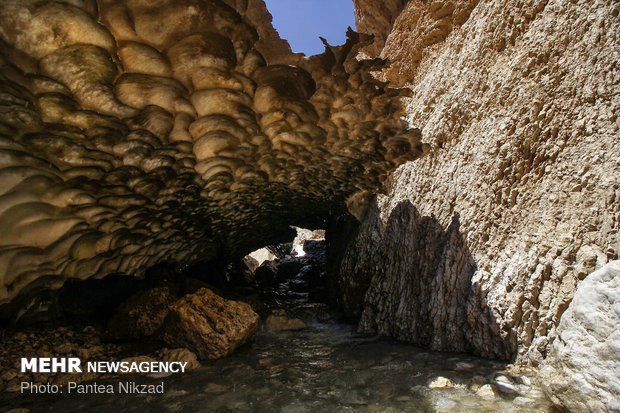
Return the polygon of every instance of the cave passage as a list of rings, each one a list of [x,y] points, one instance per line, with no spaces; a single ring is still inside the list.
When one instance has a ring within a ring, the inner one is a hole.
[[[187,374],[165,376],[133,375],[129,379],[146,386],[163,384],[165,396],[114,395],[84,390],[98,386],[118,388],[119,377],[86,377],[75,386],[73,393],[65,396],[36,391],[0,393],[3,406],[19,408],[25,406],[34,411],[74,411],[105,412],[112,408],[121,411],[255,412],[360,411],[432,412],[439,411],[544,411],[548,405],[542,394],[528,389],[525,405],[514,404],[513,397],[498,397],[487,383],[490,379],[506,377],[506,364],[465,354],[432,352],[395,341],[356,333],[355,326],[342,321],[341,314],[329,301],[325,231],[295,228],[297,235],[291,242],[268,246],[244,257],[242,261],[215,268],[211,262],[183,269],[161,264],[149,270],[142,282],[128,277],[107,277],[96,285],[92,280],[79,281],[63,286],[56,301],[61,307],[60,327],[39,324],[36,330],[24,327],[19,334],[3,338],[0,365],[11,361],[6,353],[25,347],[40,355],[43,348],[52,345],[59,351],[90,358],[133,360],[164,359],[171,354],[177,359],[197,363]],[[164,349],[156,336],[137,339],[131,334],[144,325],[131,323],[127,316],[133,314],[127,303],[140,312],[150,311],[148,320],[154,320],[158,308],[151,306],[160,299],[163,290],[188,295],[205,286],[224,297],[248,302],[261,317],[261,326],[250,341],[227,357],[198,363],[189,354],[187,349]],[[50,383],[66,383],[67,375],[57,374]],[[134,294],[122,304],[118,298],[130,293]],[[149,306],[145,306],[135,297],[147,297]],[[521,374],[521,380],[532,380]]]

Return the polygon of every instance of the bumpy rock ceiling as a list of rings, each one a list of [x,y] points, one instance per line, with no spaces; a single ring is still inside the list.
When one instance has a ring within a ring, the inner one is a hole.
[[[368,74],[384,63],[379,60],[356,61],[357,50],[369,42],[369,37],[351,32],[346,46],[328,47],[323,55],[299,60],[298,65],[267,65],[265,57],[254,46],[259,39],[254,24],[243,12],[247,4],[208,0],[77,0],[58,1],[4,0],[0,6],[1,66],[0,125],[0,300],[12,297],[27,287],[57,286],[69,277],[86,278],[116,272],[137,273],[160,260],[187,261],[242,254],[257,246],[279,240],[289,224],[313,216],[323,216],[359,191],[381,191],[389,173],[399,165],[423,153],[420,134],[401,121],[400,91],[389,88]]]

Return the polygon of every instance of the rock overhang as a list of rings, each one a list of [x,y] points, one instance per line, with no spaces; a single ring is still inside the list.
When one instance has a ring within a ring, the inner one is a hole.
[[[360,191],[382,192],[389,173],[401,164],[425,152],[418,133],[401,120],[403,90],[392,89],[369,73],[385,63],[382,59],[357,60],[358,50],[373,38],[350,31],[345,46],[328,46],[324,54],[304,59],[292,54],[287,64],[272,64],[254,47],[259,38],[255,25],[243,12],[243,1],[230,6],[222,1],[98,1],[78,0],[70,2],[6,1],[0,9],[2,116],[0,120],[0,273],[2,277],[0,300],[10,299],[25,288],[56,287],[69,278],[101,277],[114,272],[137,274],[161,260],[185,262],[222,256],[240,256],[262,245],[276,243],[291,235],[288,225],[314,226],[332,212],[344,210],[345,200]]]

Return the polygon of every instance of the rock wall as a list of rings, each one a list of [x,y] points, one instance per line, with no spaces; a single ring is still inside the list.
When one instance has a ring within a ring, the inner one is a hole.
[[[346,198],[361,190],[382,191],[388,174],[397,166],[424,153],[419,134],[402,121],[401,91],[389,88],[368,73],[381,67],[382,60],[357,61],[355,56],[371,39],[351,32],[346,46],[327,48],[323,55],[301,61],[299,65],[268,65],[259,50],[286,55],[285,45],[260,38],[269,22],[251,23],[262,10],[258,2],[182,0],[73,0],[69,1],[7,0],[0,5],[0,227],[0,303],[24,291],[56,287],[68,278],[100,277],[113,272],[136,274],[163,259],[184,263],[216,257],[241,256],[261,246],[294,238],[288,225],[313,226],[333,209],[343,209]]]
[[[366,332],[378,332],[427,345],[437,350],[470,350],[485,356],[512,358],[535,365],[544,358],[557,334],[555,329],[581,281],[589,273],[619,255],[620,170],[619,120],[617,111],[620,106],[620,5],[613,1],[519,0],[482,0],[478,2],[422,2],[411,0],[400,14],[381,54],[394,62],[380,75],[409,85],[414,95],[407,102],[407,121],[422,132],[423,140],[432,146],[428,156],[399,168],[394,175],[389,196],[379,196],[368,212],[357,235],[346,252],[339,281],[342,294],[353,298],[349,311],[360,316],[359,330]],[[431,33],[436,24],[444,28],[432,43],[410,33]],[[467,16],[456,18],[454,12],[468,3],[472,7]],[[363,280],[347,291],[363,264]],[[436,10],[446,10],[445,25],[438,23]],[[362,301],[360,290],[369,287]]]

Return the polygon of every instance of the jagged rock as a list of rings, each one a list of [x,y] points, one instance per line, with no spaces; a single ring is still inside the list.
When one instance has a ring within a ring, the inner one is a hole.
[[[151,335],[157,331],[162,325],[169,311],[169,305],[173,303],[175,299],[170,293],[168,287],[155,288],[135,294],[122,304],[118,308],[117,312],[108,323],[108,328],[111,335],[116,338],[138,338]]]
[[[215,294],[209,289],[203,288],[178,300],[170,306],[170,312],[166,318],[163,329],[163,338],[169,345],[184,347],[194,352],[201,359],[217,359],[231,354],[235,349],[244,344],[251,338],[257,327],[259,317],[247,303],[227,300]]]
[[[572,411],[615,411],[620,409],[620,360],[618,353],[620,345],[620,261],[613,261],[587,276],[580,284],[568,308],[564,313],[557,328],[557,337],[538,374],[538,380],[548,398],[556,404]]]
[[[253,272],[260,266],[259,261],[250,255],[243,257],[243,261],[250,271]]]

